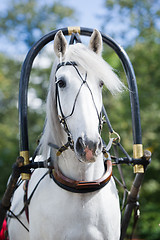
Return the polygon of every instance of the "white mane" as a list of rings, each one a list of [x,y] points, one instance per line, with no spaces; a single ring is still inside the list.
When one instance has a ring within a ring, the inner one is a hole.
[[[80,43],[78,43],[74,45],[69,45],[65,57],[65,61],[75,61],[75,62],[86,70],[86,72],[92,71],[97,80],[98,79],[99,79],[103,81],[105,85],[112,94],[115,94],[122,91],[124,87],[123,83],[121,82],[117,76],[113,71],[112,67],[99,55],[95,53],[89,49],[84,45]]]
[[[124,87],[123,83],[122,83],[114,72],[110,65],[106,62],[104,60],[101,56],[95,53],[82,44],[78,43],[74,45],[69,45],[63,60],[65,62],[69,61],[73,61],[77,63],[77,65],[81,66],[87,72],[92,72],[97,80],[99,79],[103,81],[108,90],[113,94],[117,93],[122,91]],[[57,114],[55,94],[55,73],[56,67],[58,63],[58,59],[57,58],[53,66],[50,78],[50,85],[47,99],[46,122],[45,130],[41,139],[41,153],[46,160],[49,149],[48,143],[50,142],[56,144],[59,146],[66,143],[62,143],[60,137],[65,133],[61,126],[58,119]]]

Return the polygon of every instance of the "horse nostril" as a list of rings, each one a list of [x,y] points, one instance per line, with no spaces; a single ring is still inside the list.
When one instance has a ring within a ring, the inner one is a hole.
[[[81,157],[86,157],[84,158],[91,160],[89,159],[93,159],[93,157],[98,155],[101,152],[102,148],[102,143],[101,138],[98,138],[98,141],[94,141],[96,142],[86,139],[85,140],[81,137],[80,136],[77,140],[76,145],[75,147],[77,152]]]
[[[76,148],[77,152],[80,152],[78,153],[82,155],[84,152],[84,145],[83,141],[81,137],[80,136],[77,140],[76,144]]]

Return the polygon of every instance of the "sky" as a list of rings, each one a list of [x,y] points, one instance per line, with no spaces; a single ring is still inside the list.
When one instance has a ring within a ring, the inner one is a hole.
[[[75,13],[76,18],[75,20],[71,20],[69,19],[66,24],[68,25],[64,26],[57,26],[60,27],[77,26],[91,28],[95,29],[96,28],[100,30],[102,25],[103,21],[101,17],[105,14],[105,9],[103,5],[104,5],[105,0],[63,0],[63,4],[70,7],[74,9],[76,14]],[[5,37],[1,36],[0,41],[0,52],[8,53],[10,55],[11,53],[16,56],[17,59],[19,53],[19,59],[23,59],[26,54],[27,54],[27,50],[22,46],[24,45],[18,47],[18,49],[13,45],[9,44],[5,38]],[[35,92],[30,91],[29,94],[29,105],[32,105],[32,108],[37,108],[41,104],[40,99],[36,98],[35,97]],[[0,6],[0,10],[2,11],[6,9],[7,9],[8,3],[11,0],[7,0],[5,1],[1,1]],[[41,62],[39,58],[35,63],[35,65],[37,61],[38,63],[43,62],[43,67],[47,67],[45,66],[51,63],[46,60],[46,58],[44,62],[44,57],[42,56]],[[52,0],[44,0],[44,4],[46,1],[47,3],[52,2],[54,1]],[[84,41],[83,38],[82,36],[82,40]],[[19,52],[16,51],[18,50]]]
[[[82,27],[95,28],[100,29],[102,24],[102,21],[101,16],[105,14],[104,2],[106,2],[103,0],[64,0],[64,3],[69,6],[75,9],[77,13],[77,22],[78,26]]]
[[[104,20],[107,15],[108,11],[105,6],[105,0],[58,0],[64,4],[62,5],[68,6],[74,9],[75,13],[75,18],[77,19],[68,19],[65,24],[65,26],[61,24],[56,28],[72,26],[77,26],[91,28],[101,30],[104,23]],[[112,18],[112,20],[108,25],[108,21],[105,27],[103,32],[107,34],[112,36],[116,34],[116,38],[114,38],[123,48],[126,43],[127,42],[123,42],[123,38],[120,37],[123,30],[126,30],[128,22],[129,19],[125,19],[124,15],[122,19],[120,22],[118,16],[119,12],[118,8],[116,13],[115,11],[114,14]],[[17,55],[17,50],[19,50],[19,54],[24,54],[27,50],[23,44],[19,45],[20,46],[15,47],[15,45],[11,45],[5,38],[5,36],[1,36],[0,41],[0,52],[9,53],[7,54],[12,53],[12,55]],[[1,11],[6,10],[10,0],[4,0],[6,1],[1,1],[0,5],[0,9]],[[128,38],[128,43],[135,36],[136,32],[133,32],[129,31]],[[53,3],[53,0],[44,0],[43,3]],[[85,42],[85,38],[83,36],[81,40]],[[22,0],[22,2],[24,1],[26,0]],[[16,50],[14,49],[17,48]]]
[[[84,27],[101,29],[102,21],[101,17],[105,12],[104,6],[103,6],[105,1],[103,0],[62,0],[63,4],[72,8],[75,10],[76,14],[75,13],[76,18],[74,21],[73,19],[71,20],[69,19],[66,24],[68,25],[64,26],[65,25],[61,26],[60,24],[60,27],[77,26]],[[4,52],[4,50],[9,53],[10,52],[14,51],[13,46],[9,45],[9,44],[3,36],[1,36],[0,41],[0,51]],[[1,1],[0,6],[0,10],[2,11],[6,9],[8,4],[8,0],[4,1]],[[43,2],[53,2],[53,0],[46,0]],[[4,48],[4,43],[6,45]]]
[[[105,0],[63,0],[62,3],[67,6],[69,6],[75,10],[77,14],[77,18],[75,21],[75,23],[82,27],[99,28],[100,28],[102,21],[100,18],[101,15],[105,13],[104,4]],[[4,10],[7,9],[8,1],[8,0],[4,1],[1,1],[0,4],[0,10]],[[53,0],[45,0],[44,3],[47,2],[45,3],[53,2]]]

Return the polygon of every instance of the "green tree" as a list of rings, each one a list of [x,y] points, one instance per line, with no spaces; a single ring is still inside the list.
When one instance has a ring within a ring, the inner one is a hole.
[[[18,120],[17,107],[17,97],[18,91],[17,76],[17,72],[19,72],[19,63],[16,62],[12,60],[8,59],[2,55],[0,55],[0,137],[0,167],[1,171],[0,178],[0,189],[1,195],[4,190],[6,185],[7,179],[11,170],[11,167],[18,153],[18,123],[17,118]],[[12,73],[11,71],[12,68]]]
[[[113,29],[113,24],[120,26],[118,32],[111,32],[111,35],[116,39],[124,43],[127,52],[133,65],[136,75],[139,92],[140,105],[141,111],[142,137],[144,148],[147,148],[153,152],[153,159],[146,173],[140,194],[141,212],[141,217],[138,223],[136,233],[138,236],[146,240],[158,240],[160,235],[159,218],[158,209],[160,209],[159,197],[160,191],[160,178],[159,174],[160,168],[159,160],[160,156],[159,143],[159,139],[160,129],[159,125],[160,119],[159,111],[160,105],[159,86],[160,72],[159,63],[160,41],[160,30],[159,26],[160,8],[159,1],[154,1],[144,0],[140,1],[134,0],[130,1],[124,0],[105,0],[106,11],[106,15],[103,27],[106,33],[111,23]],[[108,109],[113,114],[109,115],[114,125],[114,129],[120,133],[124,147],[130,152],[129,140],[131,136],[131,122],[127,119],[130,119],[130,111],[127,110],[129,106],[129,100],[126,91],[122,96],[118,96],[118,101],[114,100],[106,99]],[[122,69],[119,62],[113,53],[110,54],[109,50],[105,48],[104,56],[111,64],[114,68],[118,69],[118,73],[123,80],[125,79]],[[128,230],[131,231],[131,225]],[[129,178],[126,178],[128,183]]]
[[[5,37],[6,41],[13,45],[17,50],[21,45],[25,46],[25,51],[26,53],[34,42],[35,42],[46,33],[57,28],[58,25],[67,23],[69,18],[73,18],[74,14],[72,9],[56,1],[48,5],[37,0],[26,0],[22,1],[18,0],[13,0],[8,3],[7,9],[0,14],[0,33]],[[11,167],[19,153],[19,144],[18,115],[18,88],[22,61],[18,54],[18,51],[15,50],[16,55],[12,56],[12,53],[8,53],[5,48],[0,55],[0,137],[0,195],[0,199],[4,192],[9,175],[11,172]],[[44,105],[47,92],[49,75],[52,63],[53,56],[45,48],[39,56],[37,63],[33,68],[30,81],[29,96],[33,95],[34,99],[33,103],[29,106],[29,133],[31,156],[36,148],[36,141],[38,137],[43,129],[45,114]],[[50,56],[50,62],[46,67],[39,64],[40,58],[44,58],[46,62]],[[42,99],[42,104],[39,104],[38,110],[34,105],[34,101]]]
[[[159,42],[160,32],[159,20],[160,14],[159,0],[158,1],[154,0],[140,0],[142,1],[134,0],[106,0],[105,3],[106,9],[106,13],[104,18],[103,27],[106,31],[109,29],[111,34],[116,38],[121,39],[125,46],[129,46],[135,42],[135,40],[142,42],[151,41],[155,41]],[[110,25],[110,24],[115,25],[115,30],[112,26],[112,31]]]
[[[72,9],[64,5],[58,1],[54,1],[50,4],[46,4],[37,0],[15,0],[11,1],[8,4],[7,12],[2,11],[0,18],[0,32],[3,34],[11,41],[15,44],[20,43],[26,44],[26,46],[30,48],[37,40],[45,34],[54,29],[61,24],[66,25],[68,18],[73,18],[73,13],[74,13]]]

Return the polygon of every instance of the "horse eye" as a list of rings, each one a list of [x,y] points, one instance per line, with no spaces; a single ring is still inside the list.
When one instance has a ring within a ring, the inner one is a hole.
[[[104,82],[102,81],[100,81],[99,86],[102,88],[104,84]]]
[[[60,88],[65,88],[66,87],[66,83],[65,79],[60,79],[57,83]]]

